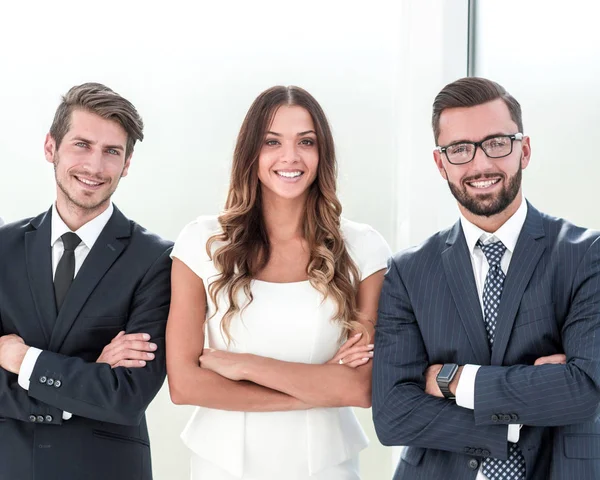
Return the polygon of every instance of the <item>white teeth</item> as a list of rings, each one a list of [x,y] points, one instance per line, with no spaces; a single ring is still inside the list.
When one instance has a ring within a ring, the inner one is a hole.
[[[91,186],[97,186],[101,184],[97,182],[93,182],[79,177],[77,177],[79,181],[80,181],[85,184]]]
[[[277,171],[279,172],[275,172],[280,176],[288,178],[295,178],[300,176],[304,172],[299,171],[291,172],[287,172]]]
[[[470,185],[476,188],[486,188],[498,182],[500,180],[498,179],[494,179],[496,180],[492,180],[473,182],[469,182]]]

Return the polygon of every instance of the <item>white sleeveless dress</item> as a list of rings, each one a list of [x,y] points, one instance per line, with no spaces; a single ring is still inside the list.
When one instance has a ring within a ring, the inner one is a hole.
[[[198,407],[182,433],[183,441],[192,453],[191,478],[198,480],[359,480],[358,453],[369,444],[351,408],[316,408],[304,411],[264,412],[234,412]],[[306,281],[290,283],[275,283],[253,280],[251,286],[254,299],[241,314],[232,319],[231,331],[234,341],[228,346],[219,325],[226,306],[221,297],[219,312],[206,323],[207,344],[212,348],[241,353],[250,353],[286,361],[321,365],[331,359],[341,344],[341,327],[332,320],[335,308],[331,300],[323,301],[321,294]],[[186,226],[176,242],[172,254],[183,262],[203,280],[206,290],[218,273],[206,252],[206,240],[221,229],[216,216],[202,216]],[[386,267],[391,253],[388,245],[378,232],[367,225],[341,220],[342,233],[349,253],[359,269],[361,280]],[[215,305],[208,299],[207,318],[215,312]]]

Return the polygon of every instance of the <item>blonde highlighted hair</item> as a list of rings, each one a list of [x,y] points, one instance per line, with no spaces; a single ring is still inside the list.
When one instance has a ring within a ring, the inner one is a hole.
[[[310,282],[325,298],[329,297],[338,305],[334,320],[341,323],[345,334],[363,327],[358,321],[356,296],[360,279],[358,270],[345,247],[340,225],[342,208],[336,193],[337,165],[332,134],[325,115],[317,101],[305,90],[292,86],[275,86],[261,93],[252,104],[241,126],[234,153],[230,184],[224,212],[218,218],[222,232],[209,238],[206,249],[220,275],[209,286],[209,294],[215,306],[219,305],[217,299],[220,294],[226,294],[229,306],[222,319],[221,328],[228,341],[232,340],[230,329],[232,317],[243,309],[238,300],[239,291],[244,292],[248,300],[252,302],[251,281],[268,263],[271,249],[262,213],[261,185],[258,176],[258,158],[268,129],[278,108],[282,106],[299,106],[309,111],[315,126],[319,158],[316,179],[310,187],[305,207],[303,234],[310,251],[307,275]],[[213,249],[216,241],[220,244]]]

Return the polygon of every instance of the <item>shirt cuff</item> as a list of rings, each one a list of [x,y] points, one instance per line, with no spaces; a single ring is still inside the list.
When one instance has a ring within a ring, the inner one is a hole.
[[[33,372],[36,363],[39,356],[43,351],[34,347],[30,347],[26,353],[21,366],[18,377],[18,384],[25,390],[29,390],[30,382],[30,378]]]
[[[461,375],[457,385],[455,399],[458,406],[469,409],[474,410],[474,400],[475,394],[474,390],[475,386],[475,380],[477,372],[480,367],[479,365],[470,365],[468,364],[463,366]]]
[[[522,426],[523,425],[517,424],[509,424],[508,427],[508,441],[512,443],[516,443],[519,441],[520,437],[520,430]]]
[[[63,420],[68,420],[72,418],[72,414],[69,412],[63,411],[63,412],[62,416]],[[509,437],[510,435],[510,429],[509,431]]]

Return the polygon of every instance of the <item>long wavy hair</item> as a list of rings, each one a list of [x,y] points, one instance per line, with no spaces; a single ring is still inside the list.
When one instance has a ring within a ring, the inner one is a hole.
[[[235,148],[229,189],[224,212],[218,218],[222,232],[209,238],[206,249],[220,274],[209,286],[209,296],[218,309],[217,297],[222,292],[227,295],[229,306],[222,319],[221,328],[228,341],[232,340],[230,329],[231,319],[254,299],[250,288],[252,279],[266,266],[270,258],[271,248],[263,216],[261,186],[258,176],[258,158],[268,130],[278,109],[282,106],[300,106],[309,112],[315,126],[319,156],[316,179],[309,188],[304,215],[303,235],[309,246],[310,254],[307,269],[308,281],[326,298],[331,297],[337,306],[334,320],[342,323],[344,335],[359,328],[356,298],[359,280],[359,273],[345,246],[340,227],[342,207],[336,193],[337,165],[332,134],[324,112],[315,99],[303,89],[293,86],[275,86],[261,93],[252,104],[242,124]],[[239,291],[244,291],[248,301],[243,308],[238,301]],[[219,241],[219,245],[213,253],[212,245]]]

